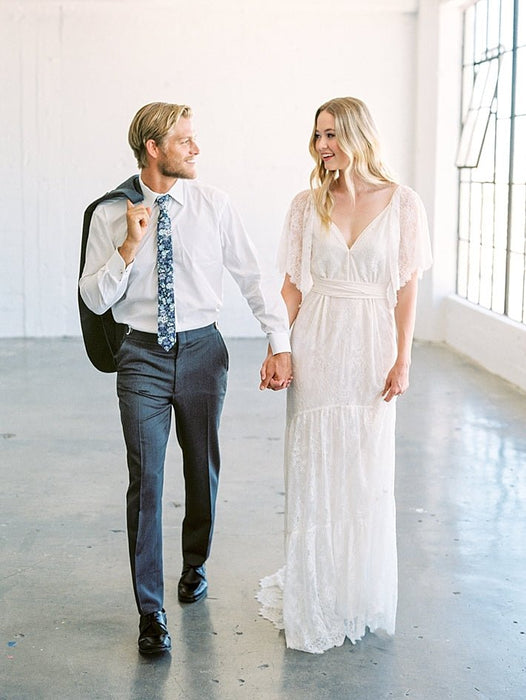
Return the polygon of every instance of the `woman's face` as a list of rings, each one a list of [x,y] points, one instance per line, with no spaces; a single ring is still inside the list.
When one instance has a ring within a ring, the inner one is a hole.
[[[327,170],[333,171],[338,170],[343,170],[348,166],[350,161],[348,157],[340,148],[336,137],[334,116],[326,111],[322,111],[318,116],[316,124],[315,141],[315,147],[323,162]]]

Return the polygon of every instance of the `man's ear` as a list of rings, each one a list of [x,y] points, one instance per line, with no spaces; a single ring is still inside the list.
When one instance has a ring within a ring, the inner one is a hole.
[[[145,146],[147,152],[149,156],[155,159],[157,158],[159,153],[159,149],[158,145],[154,139],[150,139],[146,141]]]

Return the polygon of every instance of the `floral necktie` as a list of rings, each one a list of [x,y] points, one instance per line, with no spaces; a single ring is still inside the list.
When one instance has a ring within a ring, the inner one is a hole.
[[[175,303],[173,277],[173,256],[171,232],[171,222],[167,207],[170,195],[166,194],[156,199],[159,209],[157,228],[157,261],[158,283],[158,343],[168,352],[175,343],[176,338],[175,319]]]

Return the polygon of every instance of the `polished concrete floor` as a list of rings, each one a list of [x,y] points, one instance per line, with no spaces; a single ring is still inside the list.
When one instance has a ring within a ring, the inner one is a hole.
[[[171,657],[143,659],[136,653],[137,619],[129,578],[124,521],[125,463],[112,375],[101,375],[89,366],[79,339],[0,340],[0,468],[1,614],[0,699],[46,699],[221,700],[249,699],[380,700],[384,698],[514,700],[526,698],[526,396],[443,347],[421,344],[415,346],[411,391],[399,401],[397,494],[400,588],[397,634],[392,640],[369,635],[353,647],[349,642],[318,657],[286,649],[283,636],[258,615],[254,594],[259,578],[281,565],[283,502],[281,464],[284,393],[257,392],[258,369],[265,345],[260,340],[231,340],[230,386],[222,424],[223,464],[214,547],[209,564],[209,599],[187,608],[177,604],[176,587],[180,566],[180,532],[182,505],[181,461],[174,439],[169,448],[164,499],[166,604],[174,647]]]

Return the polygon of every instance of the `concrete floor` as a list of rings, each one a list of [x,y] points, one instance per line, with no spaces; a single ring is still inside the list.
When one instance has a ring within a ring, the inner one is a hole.
[[[390,640],[370,635],[353,647],[349,642],[318,657],[285,649],[283,636],[258,615],[254,595],[259,578],[281,565],[283,502],[281,464],[284,394],[260,393],[256,388],[264,344],[258,340],[229,340],[231,355],[230,387],[222,424],[223,466],[214,549],[208,566],[210,598],[189,608],[178,605],[175,589],[180,571],[181,463],[175,439],[169,447],[165,491],[165,554],[166,604],[174,648],[171,656],[154,660],[140,657],[136,650],[137,622],[128,568],[124,515],[124,495],[127,479],[113,377],[95,372],[86,360],[79,339],[0,340],[0,463],[1,617],[0,698],[7,700],[88,698],[148,700],[323,699],[378,700],[386,698],[519,700],[526,697],[526,396],[443,347],[416,344],[410,392],[399,401],[397,486],[400,593],[397,635]]]

